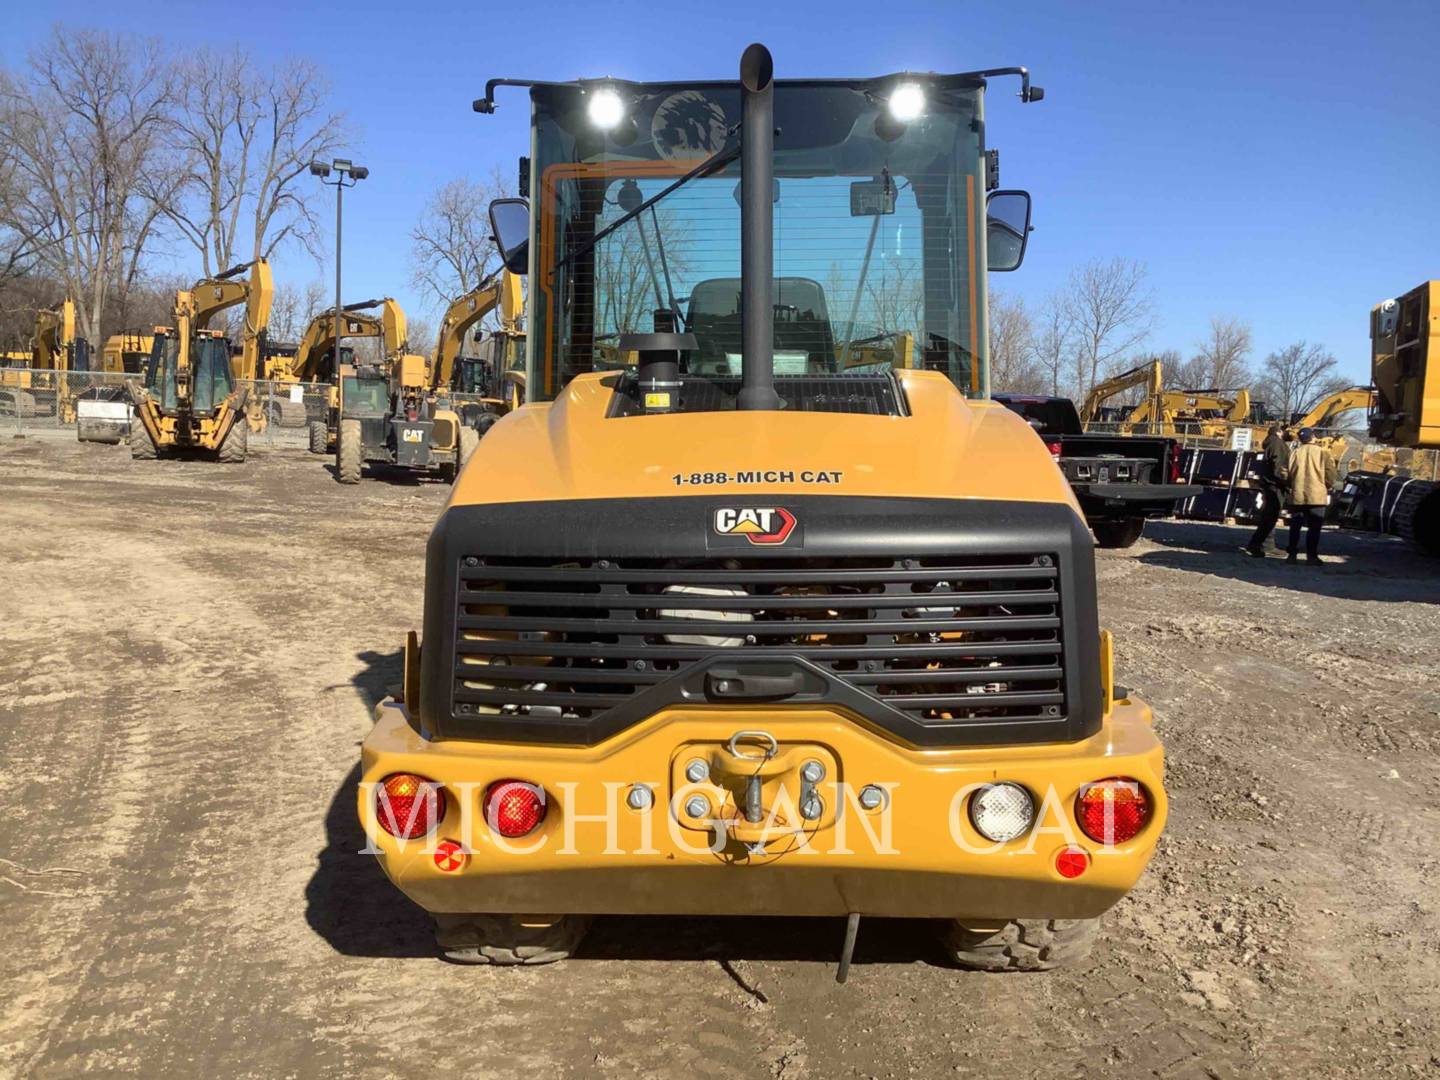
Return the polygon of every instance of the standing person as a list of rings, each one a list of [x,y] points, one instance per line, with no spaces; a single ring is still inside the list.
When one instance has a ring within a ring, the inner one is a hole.
[[[1311,429],[1303,427],[1299,433],[1300,445],[1292,451],[1285,473],[1289,494],[1287,502],[1291,513],[1287,563],[1296,563],[1302,525],[1306,530],[1306,562],[1317,565],[1322,563],[1318,551],[1329,495],[1337,476],[1337,467],[1330,454],[1314,443],[1314,435]]]
[[[1255,531],[1244,549],[1248,555],[1258,558],[1265,558],[1264,543],[1276,526],[1287,493],[1285,479],[1290,453],[1279,425],[1271,425],[1263,445],[1263,455],[1259,463],[1260,487],[1263,497]]]

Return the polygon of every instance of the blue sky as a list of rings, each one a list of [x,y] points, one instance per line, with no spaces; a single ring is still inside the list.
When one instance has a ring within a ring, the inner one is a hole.
[[[161,34],[179,47],[240,42],[265,59],[289,54],[332,59],[336,103],[349,112],[360,135],[351,155],[371,167],[371,178],[346,200],[346,295],[394,294],[416,315],[430,315],[408,283],[409,230],[428,192],[455,175],[486,176],[497,162],[508,172],[528,145],[522,94],[512,92],[496,116],[480,117],[469,110],[488,76],[676,78],[731,78],[745,43],[761,39],[774,52],[778,77],[868,75],[897,70],[957,70],[1024,64],[1048,93],[1045,102],[1021,107],[1009,79],[992,84],[987,137],[1002,153],[1002,181],[1034,192],[1036,230],[1024,269],[997,283],[1037,304],[1085,260],[1121,255],[1147,263],[1158,316],[1151,346],[1191,352],[1213,314],[1240,316],[1253,325],[1258,356],[1301,337],[1326,344],[1357,381],[1368,372],[1367,310],[1440,271],[1440,231],[1434,199],[1440,168],[1440,114],[1433,82],[1432,3],[1129,2],[1113,3],[842,2],[570,3],[469,4],[411,3],[184,5],[138,0],[102,5],[53,0],[46,5],[9,4],[0,58],[15,65],[55,22]],[[295,254],[277,265],[277,276],[301,283],[330,272]]]

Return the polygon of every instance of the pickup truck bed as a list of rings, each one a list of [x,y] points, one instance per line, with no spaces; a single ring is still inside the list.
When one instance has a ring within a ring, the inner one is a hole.
[[[1129,547],[1141,536],[1145,519],[1171,515],[1177,502],[1195,493],[1191,486],[1175,482],[1178,459],[1176,440],[1157,436],[1129,436],[1083,433],[1076,409],[1070,399],[1024,395],[996,394],[994,399],[1027,419],[1044,441],[1073,490],[1100,547]]]

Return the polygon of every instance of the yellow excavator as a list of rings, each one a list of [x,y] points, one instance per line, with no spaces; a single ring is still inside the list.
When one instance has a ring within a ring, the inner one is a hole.
[[[0,412],[29,417],[40,413],[60,415],[66,424],[73,419],[73,391],[68,374],[90,371],[90,345],[77,332],[76,304],[67,298],[54,309],[39,309],[36,314],[35,327],[30,353],[7,354],[7,363],[0,371]]]
[[[1226,441],[1233,427],[1244,424],[1251,414],[1251,402],[1248,389],[1234,390],[1173,390],[1154,393],[1138,404],[1124,419],[1124,430],[1172,436],[1188,435],[1204,440]]]
[[[1356,470],[1346,474],[1332,513],[1341,525],[1402,536],[1425,554],[1440,556],[1440,477],[1435,474],[1436,452],[1440,452],[1440,280],[1428,281],[1397,298],[1385,300],[1371,310],[1373,402],[1369,412],[1369,435],[1401,451],[1430,451],[1430,469],[1418,469],[1414,454],[1410,463],[1383,470]]]
[[[478,400],[455,406],[463,421],[482,435],[500,417],[524,401],[523,331],[519,329],[523,299],[520,277],[505,268],[451,303],[442,320],[428,380],[433,394],[442,400],[450,391],[482,395]],[[461,357],[467,332],[497,306],[500,311],[500,328],[487,338],[490,355],[482,360]]]
[[[1111,377],[1097,384],[1084,399],[1079,412],[1081,423],[1085,425],[1108,418],[1101,412],[1104,402],[1128,390],[1142,386],[1146,388],[1146,400],[1149,401],[1159,397],[1163,392],[1163,370],[1161,361],[1156,359]],[[1125,415],[1134,411],[1127,408],[1121,411]]]
[[[149,331],[127,330],[107,337],[102,350],[102,370],[112,373],[143,374],[154,344],[154,333],[152,327]]]
[[[261,366],[274,286],[267,260],[259,259],[197,282],[190,289],[177,292],[173,328],[156,328],[153,346],[142,383],[131,386],[134,409],[130,441],[132,456],[141,460],[185,450],[211,452],[220,462],[239,463],[246,458],[249,428],[244,419],[249,390],[237,384],[237,373],[251,379]],[[209,321],[219,312],[243,304],[245,309],[238,361],[232,368],[229,343],[221,332],[208,330]]]

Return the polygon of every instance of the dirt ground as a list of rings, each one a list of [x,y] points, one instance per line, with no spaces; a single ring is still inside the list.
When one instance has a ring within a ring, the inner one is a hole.
[[[1169,756],[1171,826],[1140,888],[1111,914],[1093,971],[1028,976],[978,975],[945,967],[926,923],[863,922],[850,983],[833,982],[843,924],[828,920],[600,919],[580,958],[549,968],[490,971],[435,960],[427,922],[362,854],[351,791],[372,701],[399,676],[399,643],[420,616],[423,541],[447,493],[443,485],[375,481],[343,490],[318,460],[297,452],[257,453],[240,468],[196,462],[132,462],[124,448],[6,437],[0,441],[4,614],[0,627],[0,885],[6,948],[0,954],[0,1074],[31,1077],[85,1072],[241,1076],[716,1076],[737,1077],[1413,1075],[1440,1076],[1440,676],[1440,568],[1381,538],[1326,535],[1333,565],[1318,570],[1244,558],[1238,528],[1160,523],[1132,551],[1100,555],[1102,618],[1117,634],[1120,678],[1152,701]]]

